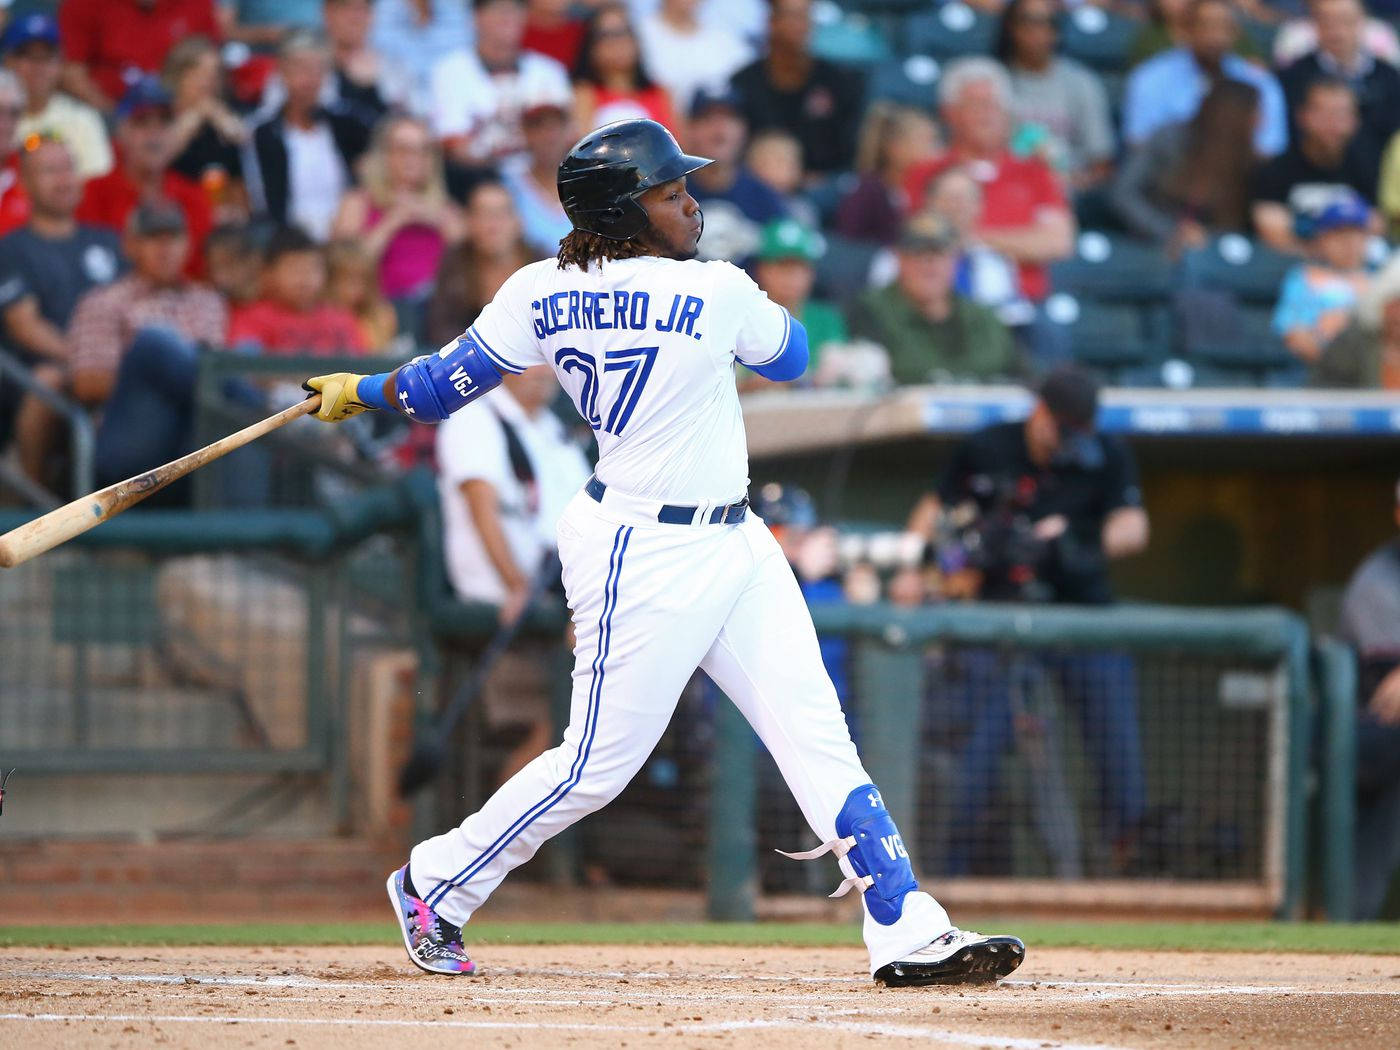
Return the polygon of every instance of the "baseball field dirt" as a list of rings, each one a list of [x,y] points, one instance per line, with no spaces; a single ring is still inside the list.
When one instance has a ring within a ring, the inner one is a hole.
[[[1400,1047],[1400,955],[1156,952],[1037,947],[1031,943],[1024,967],[998,987],[877,990],[862,972],[863,952],[857,948],[763,948],[720,946],[497,946],[478,951],[484,972],[474,979],[432,977],[411,969],[400,949],[387,947],[11,948],[0,959],[0,1048],[275,1047],[345,1050],[396,1046],[469,1047],[823,1047],[866,1047],[872,1043],[1014,1049]]]

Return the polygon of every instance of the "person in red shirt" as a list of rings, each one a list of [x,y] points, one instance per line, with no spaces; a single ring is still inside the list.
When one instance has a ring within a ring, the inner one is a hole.
[[[605,2],[589,15],[577,61],[572,68],[575,96],[575,116],[578,128],[589,129],[621,119],[644,117],[654,120],[676,132],[677,125],[669,93],[650,79],[641,65],[639,44],[625,7],[622,3]]]
[[[989,58],[971,57],[949,63],[940,84],[940,107],[949,135],[949,146],[940,156],[912,167],[906,176],[907,198],[913,211],[923,210],[928,183],[949,166],[962,165],[981,185],[985,206],[977,233],[981,242],[1019,264],[1023,292],[1034,301],[1042,301],[1050,289],[1045,265],[1072,254],[1076,223],[1055,173],[1039,157],[1018,157],[1009,152],[1011,87],[1007,73],[999,64]]]
[[[14,74],[7,70],[0,70],[0,236],[19,228],[28,221],[30,210],[28,198],[20,181],[18,171],[18,152],[15,141],[15,132],[24,107],[24,95],[23,88]]]
[[[236,350],[255,350],[267,355],[297,355],[334,356],[366,353],[367,348],[355,317],[346,309],[326,304],[327,267],[321,248],[303,231],[291,226],[275,232],[267,244],[262,278],[263,292],[259,299],[232,312],[229,329],[229,345]]]
[[[573,5],[567,0],[527,0],[527,22],[522,44],[525,49],[546,55],[561,63],[567,69],[571,69],[577,60],[584,35],[584,23],[570,15]]]
[[[198,34],[217,41],[222,37],[214,0],[63,0],[58,13],[65,66],[65,90],[105,113],[110,113],[132,83],[145,74],[159,72],[169,50],[179,39]]]
[[[191,278],[204,276],[204,242],[212,226],[212,209],[208,196],[198,184],[168,169],[173,119],[170,96],[156,79],[148,76],[131,85],[116,110],[118,163],[110,173],[87,182],[78,213],[79,221],[124,233],[130,213],[139,205],[165,200],[174,202],[183,213],[192,245],[185,271]]]

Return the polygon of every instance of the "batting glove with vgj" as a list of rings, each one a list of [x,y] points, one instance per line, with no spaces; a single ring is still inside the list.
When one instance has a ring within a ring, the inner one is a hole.
[[[359,381],[364,377],[355,373],[341,372],[308,379],[303,385],[306,389],[322,394],[322,403],[315,417],[328,422],[338,422],[365,411],[370,407],[359,399],[357,389]]]

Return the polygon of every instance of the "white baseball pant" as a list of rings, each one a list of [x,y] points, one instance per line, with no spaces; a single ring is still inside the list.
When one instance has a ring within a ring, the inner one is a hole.
[[[871,782],[852,743],[833,685],[825,671],[806,602],[776,540],[753,513],[737,525],[658,524],[655,504],[631,499],[608,490],[601,504],[580,491],[563,514],[558,529],[563,578],[576,632],[571,718],[561,744],[530,762],[458,827],[416,845],[409,860],[414,886],[446,920],[463,926],[509,872],[529,859],[547,839],[613,800],[640,769],[668,725],[679,696],[696,667],[704,669],[739,708],[768,748],[819,842],[834,840],[836,816],[854,789]],[[952,926],[944,909],[928,894],[916,891],[906,896],[898,922],[882,926],[866,912],[863,929],[873,971],[933,941]],[[842,857],[844,875],[855,874]]]

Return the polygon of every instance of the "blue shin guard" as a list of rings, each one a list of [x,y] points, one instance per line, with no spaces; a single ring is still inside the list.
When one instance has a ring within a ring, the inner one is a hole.
[[[854,888],[862,889],[869,914],[881,925],[893,925],[901,916],[904,898],[918,886],[902,839],[875,786],[867,783],[851,792],[838,815],[835,824],[838,839],[812,850],[799,853],[778,852],[793,859],[805,860],[817,858],[829,852],[846,857],[856,874],[842,882],[832,897],[841,897]]]

